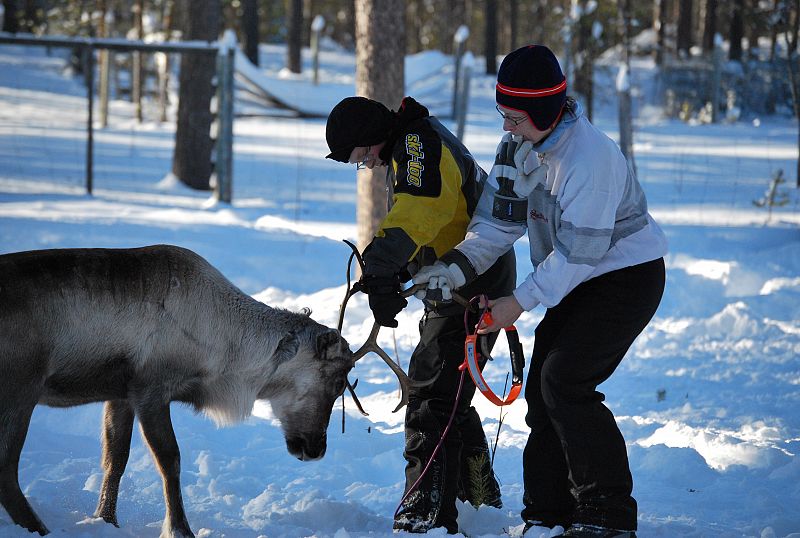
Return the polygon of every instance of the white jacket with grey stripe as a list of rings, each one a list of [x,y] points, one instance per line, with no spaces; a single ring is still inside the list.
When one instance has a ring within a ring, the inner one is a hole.
[[[548,165],[547,173],[530,193],[527,200],[527,223],[512,223],[492,218],[492,200],[498,188],[496,164],[492,171],[463,241],[454,248],[470,262],[476,274],[482,274],[527,231],[530,244],[530,256],[534,269],[514,291],[514,296],[526,311],[540,304],[548,308],[556,305],[579,284],[602,274],[660,258],[667,253],[667,241],[663,232],[648,212],[645,195],[634,173],[614,141],[590,123],[576,102],[574,112],[567,112],[552,133],[535,147],[530,156]]]

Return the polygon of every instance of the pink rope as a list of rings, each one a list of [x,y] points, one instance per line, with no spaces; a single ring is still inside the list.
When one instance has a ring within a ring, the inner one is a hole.
[[[466,369],[464,367],[461,372],[459,383],[452,410],[447,424],[439,440],[421,474],[404,495],[401,500],[396,509],[393,517],[395,520],[403,504],[408,498],[417,488],[429,469],[432,463],[439,451],[453,422],[457,409],[464,381]],[[469,309],[465,309],[464,316],[464,323],[467,334],[471,334],[468,321],[469,315]],[[475,296],[469,302],[471,303],[484,296]],[[488,307],[488,299],[484,299],[487,305],[484,309]]]
[[[421,481],[424,477],[441,447],[452,424],[456,413],[464,380],[465,370],[461,370],[460,380],[452,411],[447,424],[440,439],[437,444],[421,474],[408,490],[400,501],[394,514],[395,520],[403,504],[419,485]]]

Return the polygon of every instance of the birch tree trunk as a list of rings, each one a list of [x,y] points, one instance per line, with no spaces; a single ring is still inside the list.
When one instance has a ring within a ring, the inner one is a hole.
[[[245,54],[254,66],[259,66],[258,50],[259,40],[259,25],[258,4],[257,0],[242,0],[242,14],[241,18],[244,40],[243,46]]]
[[[620,70],[617,82],[617,89],[619,101],[619,115],[620,147],[623,154],[635,172],[636,168],[633,150],[633,135],[632,102],[630,87],[630,50],[631,0],[618,0],[617,4],[620,23],[620,27],[622,55],[619,68]]]
[[[17,4],[16,0],[3,0],[4,14],[2,28],[2,32],[14,33],[18,32],[19,28],[17,13]]]
[[[303,16],[303,0],[289,0],[289,6],[287,36],[287,67],[291,73],[302,73],[302,67],[301,61]]]
[[[593,120],[594,61],[597,55],[598,47],[595,36],[592,35],[593,27],[596,20],[596,10],[590,9],[590,2],[586,0],[579,0],[577,4],[577,18],[573,23],[572,40],[573,78],[573,87],[576,93],[583,98],[586,114],[589,120]]]
[[[744,0],[733,0],[732,5],[732,10],[729,33],[729,55],[728,59],[731,61],[742,61],[742,51],[743,53],[742,42],[744,35],[744,22],[743,18],[744,8]]]
[[[655,0],[654,13],[654,27],[656,34],[655,62],[657,66],[663,65],[664,59],[666,52],[666,29],[670,20],[669,15],[669,0]]]
[[[679,56],[686,58],[690,58],[691,54],[690,50],[692,45],[692,28],[693,0],[679,0],[679,10],[677,36],[677,49]]]
[[[486,74],[497,75],[497,63],[496,59],[497,55],[497,0],[486,0],[485,15],[485,47],[486,69]]]
[[[717,0],[706,0],[703,39],[702,44],[703,52],[706,54],[711,54],[714,50],[714,37],[717,32]]]
[[[392,109],[397,109],[404,95],[405,26],[404,22],[405,0],[357,0],[355,18],[356,42],[356,93],[382,103]],[[365,169],[357,172],[357,194],[358,198],[357,215],[358,247],[362,251],[372,239],[380,224],[387,214],[387,167],[376,167],[371,170]]]
[[[214,94],[212,79],[216,71],[216,58],[214,54],[184,53],[181,58],[181,64],[179,78],[179,95],[178,114],[172,170],[174,175],[189,187],[200,190],[210,190],[210,179],[212,171],[212,158],[213,142],[210,135],[210,130],[213,118],[210,108],[211,99]],[[199,2],[184,1],[183,40],[215,41],[219,34],[221,11],[219,0],[210,0]]]
[[[519,41],[519,26],[518,22],[519,18],[519,8],[517,0],[509,0],[509,19],[510,33],[509,40],[510,44],[508,52],[515,50],[520,46]]]

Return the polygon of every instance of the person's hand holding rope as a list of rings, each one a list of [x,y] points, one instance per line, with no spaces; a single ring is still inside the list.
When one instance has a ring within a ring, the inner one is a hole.
[[[480,320],[477,327],[477,334],[486,334],[498,331],[506,327],[512,326],[522,313],[523,309],[519,303],[513,295],[503,297],[488,301],[488,307],[491,314],[490,323],[487,323],[487,319],[483,316]]]

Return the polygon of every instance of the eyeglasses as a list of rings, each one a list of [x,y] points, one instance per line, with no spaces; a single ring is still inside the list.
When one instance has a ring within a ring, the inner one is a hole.
[[[367,148],[364,154],[361,159],[354,164],[356,164],[356,168],[357,170],[361,170],[366,168],[366,164],[369,158],[371,149],[371,146],[367,146]]]
[[[503,119],[511,122],[516,126],[524,122],[528,119],[527,115],[522,117],[516,118],[506,114],[500,109],[499,105],[496,105],[496,109]]]

